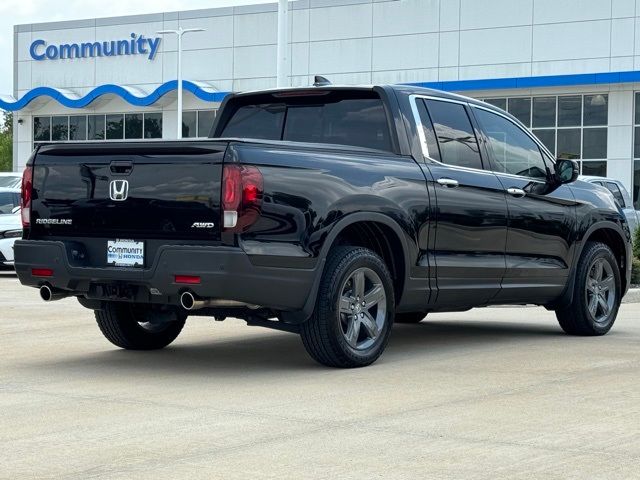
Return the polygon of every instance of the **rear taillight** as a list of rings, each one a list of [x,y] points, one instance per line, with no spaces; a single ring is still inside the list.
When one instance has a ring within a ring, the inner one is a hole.
[[[33,166],[27,166],[24,171],[22,180],[21,195],[21,212],[22,226],[26,228],[30,226],[30,215],[32,195],[33,179]]]
[[[222,223],[225,230],[240,232],[245,230],[259,218],[263,192],[263,178],[258,168],[251,166],[245,166],[233,164],[223,166],[222,197]]]

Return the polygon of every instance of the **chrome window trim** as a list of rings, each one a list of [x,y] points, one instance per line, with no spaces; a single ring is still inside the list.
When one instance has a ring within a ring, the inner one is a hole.
[[[451,168],[479,173],[499,174],[503,176],[534,181],[542,184],[547,182],[536,178],[512,174],[504,172],[495,172],[491,170],[451,165],[436,160],[429,156],[428,148],[423,130],[424,126],[422,122],[417,108],[416,99],[442,101],[459,104],[465,106],[482,109],[500,116],[504,118],[512,123],[530,137],[534,142],[549,158],[553,165],[555,165],[555,161],[554,157],[548,150],[533,134],[507,116],[495,110],[463,101],[430,95],[413,94],[409,96],[410,100],[410,104],[416,125],[421,146],[422,153],[424,158],[432,162]]]

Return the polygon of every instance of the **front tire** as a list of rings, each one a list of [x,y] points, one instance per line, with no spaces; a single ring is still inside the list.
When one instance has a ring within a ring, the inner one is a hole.
[[[556,311],[556,315],[561,328],[568,334],[586,336],[597,336],[606,334],[612,327],[615,321],[621,301],[621,284],[619,268],[615,256],[608,245],[598,242],[588,242],[585,246],[577,267],[572,304],[567,307]]]
[[[184,326],[186,315],[170,310],[165,311],[153,310],[148,306],[114,302],[106,302],[105,308],[95,311],[95,317],[98,325],[105,338],[118,347],[131,350],[151,350],[164,348],[176,339]]]
[[[395,312],[394,291],[390,274],[383,260],[375,253],[365,248],[359,247],[340,246],[330,251],[320,285],[315,309],[311,318],[301,326],[301,337],[307,351],[318,362],[327,366],[345,368],[368,366],[380,357],[387,344]]]

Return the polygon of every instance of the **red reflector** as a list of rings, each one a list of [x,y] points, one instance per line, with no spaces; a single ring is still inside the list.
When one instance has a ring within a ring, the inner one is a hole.
[[[54,273],[52,269],[42,268],[36,268],[32,269],[32,276],[37,277],[49,277],[53,276],[53,272]]]
[[[186,284],[200,284],[201,280],[200,276],[179,275],[175,275],[175,283]]]

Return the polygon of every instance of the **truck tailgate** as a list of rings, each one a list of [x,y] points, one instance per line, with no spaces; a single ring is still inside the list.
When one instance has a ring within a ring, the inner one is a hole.
[[[36,239],[50,237],[104,237],[138,239],[204,240],[215,241],[220,239],[220,195],[223,157],[228,142],[211,141],[175,142],[59,145],[42,147],[34,158],[33,195],[30,237]]]

